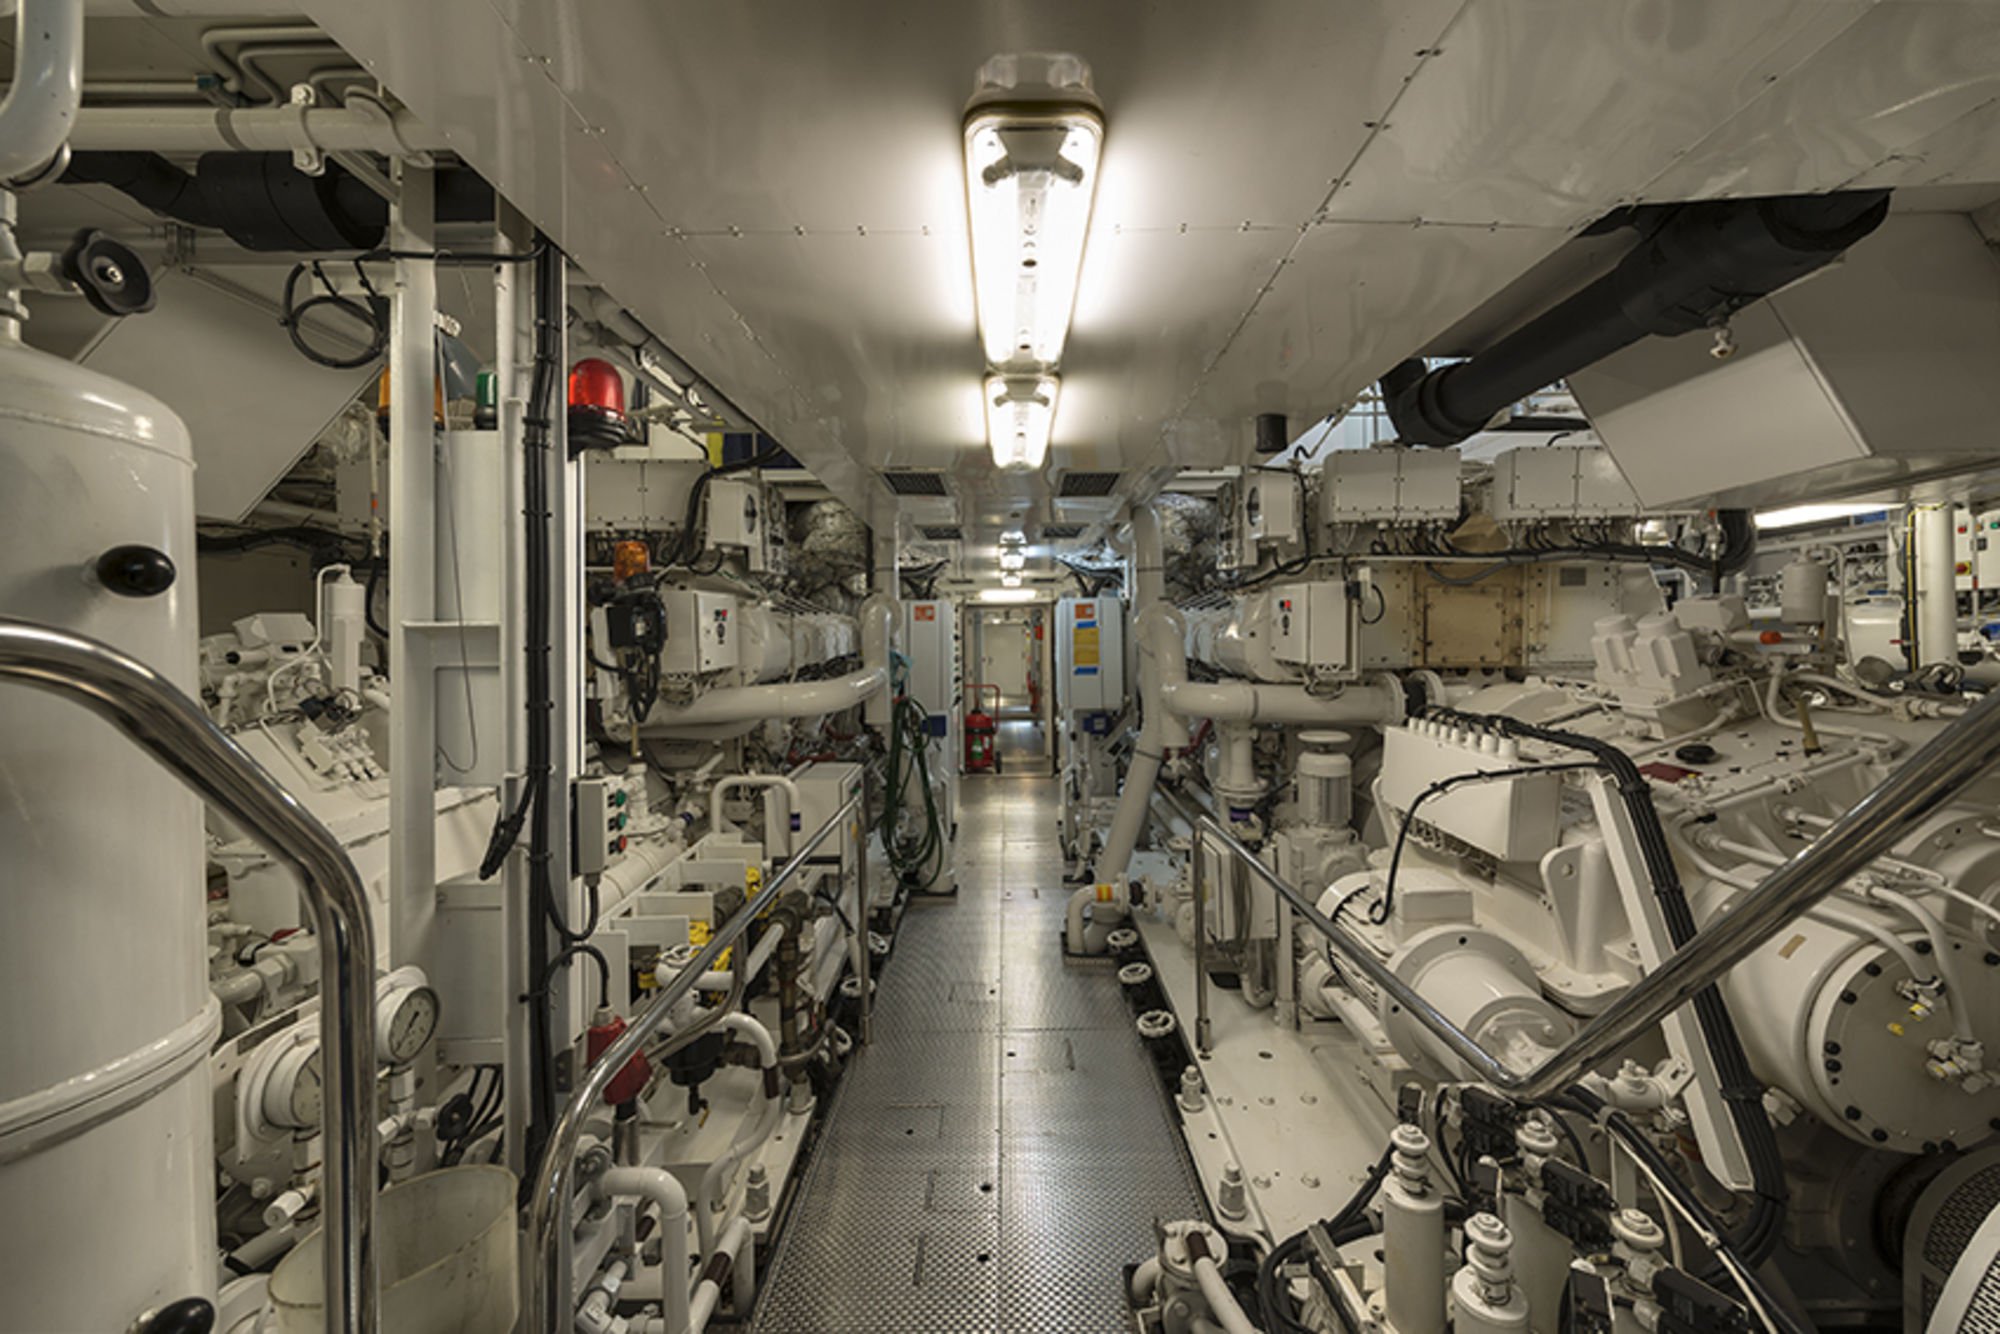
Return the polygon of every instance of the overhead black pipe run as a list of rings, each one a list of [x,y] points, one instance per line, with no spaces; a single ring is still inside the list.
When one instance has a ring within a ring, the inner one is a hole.
[[[1406,360],[1380,379],[1381,394],[1400,440],[1413,445],[1448,446],[1461,442],[1511,404],[1649,336],[1669,337],[1719,325],[1738,310],[1829,263],[1880,225],[1889,210],[1888,190],[1687,204],[1679,209],[1604,276],[1468,361],[1428,371],[1421,359]]]
[[[75,152],[60,181],[66,184],[97,184],[114,188],[156,213],[192,227],[220,229],[246,249],[263,252],[367,251],[380,246],[387,231],[388,203],[363,182],[332,161],[318,177],[299,172],[287,152],[215,152],[201,155],[192,174],[157,153],[134,151]],[[435,179],[436,217],[442,223],[491,220],[495,201],[491,186],[468,168],[440,171]]]

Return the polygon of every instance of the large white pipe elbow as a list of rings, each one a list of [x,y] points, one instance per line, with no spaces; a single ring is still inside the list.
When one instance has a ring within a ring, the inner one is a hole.
[[[869,670],[881,670],[887,679],[899,604],[892,594],[878,590],[865,599],[859,611],[863,668]],[[868,700],[864,710],[864,723],[881,730],[890,724],[893,703],[892,692],[886,689]]]
[[[662,1245],[661,1271],[662,1295],[666,1328],[676,1331],[687,1329],[690,1315],[690,1290],[688,1278],[692,1256],[687,1225],[690,1204],[684,1187],[676,1176],[661,1168],[629,1167],[608,1168],[600,1180],[600,1188],[611,1196],[641,1199],[654,1205],[659,1210]]]
[[[0,109],[0,182],[10,182],[42,170],[61,151],[74,126],[82,94],[83,0],[18,0],[15,29],[15,65],[13,82]]]
[[[640,730],[651,735],[692,739],[710,739],[738,735],[749,726],[776,719],[788,720],[836,714],[861,705],[888,688],[887,667],[866,667],[842,676],[823,681],[728,687],[712,690],[687,704],[656,704]]]

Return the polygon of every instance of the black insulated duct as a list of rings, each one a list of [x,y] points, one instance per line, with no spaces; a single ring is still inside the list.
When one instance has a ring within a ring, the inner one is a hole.
[[[155,152],[76,152],[60,181],[66,184],[101,184],[118,190],[154,212],[192,227],[221,230],[247,250],[278,253],[373,250],[382,244],[388,222],[388,202],[337,163],[329,162],[323,175],[310,176],[297,170],[287,152],[215,152],[202,155],[191,174]],[[494,198],[491,188],[470,169],[441,171],[436,178],[436,217],[441,223],[485,221],[493,217]]]
[[[1379,386],[1391,421],[1403,443],[1431,446],[1452,446],[1473,434],[1506,407],[1648,336],[1670,337],[1718,325],[1738,310],[1831,262],[1878,227],[1889,212],[1888,190],[1695,203],[1678,208],[1610,272],[1468,361],[1428,371],[1419,358],[1403,362],[1382,378]]]

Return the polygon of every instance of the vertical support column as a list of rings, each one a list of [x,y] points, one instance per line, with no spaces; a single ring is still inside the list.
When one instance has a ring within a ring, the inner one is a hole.
[[[436,909],[435,861],[436,689],[431,643],[423,628],[435,619],[436,566],[434,528],[437,498],[434,417],[436,280],[434,263],[427,259],[395,260],[389,355],[390,393],[390,551],[392,560],[389,651],[394,693],[389,740],[390,799],[389,964],[427,966]],[[395,250],[429,254],[435,247],[433,179],[430,169],[397,162],[398,197],[390,211],[388,243]]]
[[[1915,668],[1941,663],[1956,663],[1958,622],[1954,540],[1954,507],[1947,505],[1919,505],[1913,511],[1916,583],[1913,624],[1917,636],[1911,666]]]

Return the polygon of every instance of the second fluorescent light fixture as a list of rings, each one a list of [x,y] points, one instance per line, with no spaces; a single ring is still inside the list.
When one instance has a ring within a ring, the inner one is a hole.
[[[985,381],[986,427],[995,465],[1001,469],[1033,471],[1041,469],[1047,457],[1059,386],[1055,376],[1009,377],[993,375]]]
[[[996,55],[982,67],[978,88],[965,114],[964,143],[975,293],[982,340],[990,366],[1048,370],[1060,361],[1074,308],[1096,187],[1104,126],[1086,62],[1071,54]]]

